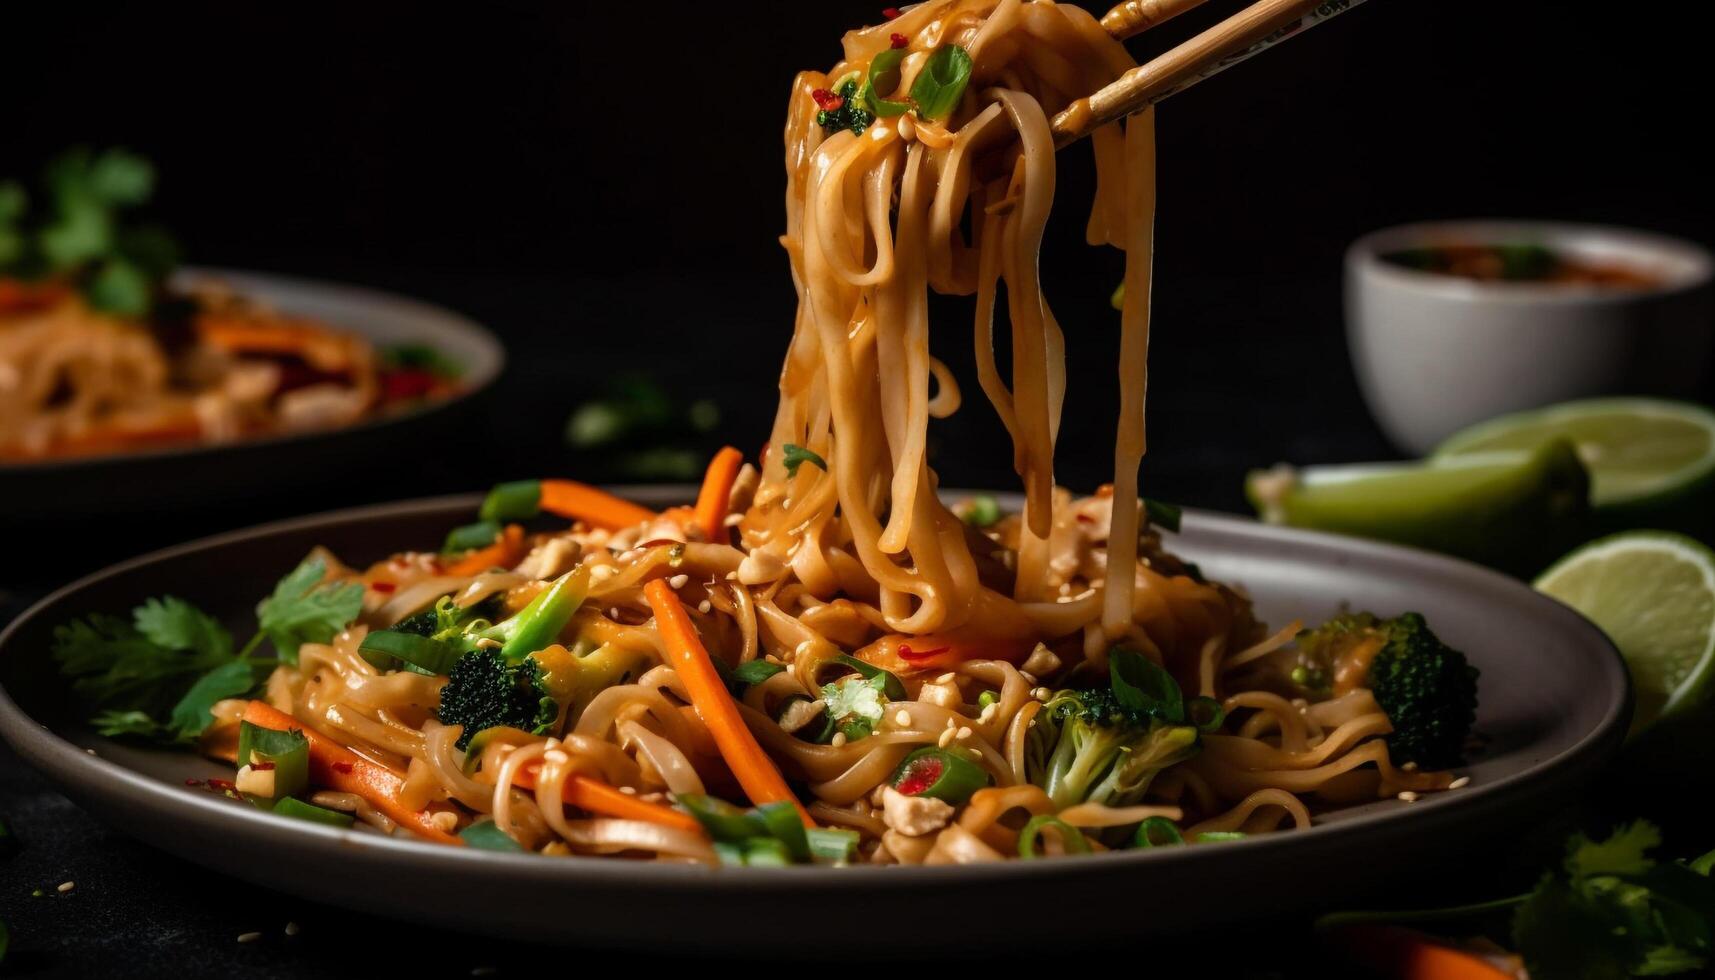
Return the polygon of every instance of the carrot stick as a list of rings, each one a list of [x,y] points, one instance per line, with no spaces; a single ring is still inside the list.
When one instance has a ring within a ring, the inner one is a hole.
[[[590,525],[607,530],[617,530],[653,520],[656,515],[650,510],[583,483],[562,479],[541,479],[540,509],[573,520],[581,520]]]
[[[565,802],[586,811],[610,817],[648,822],[699,833],[702,827],[689,813],[641,800],[599,780],[581,775],[573,775],[564,784],[563,797]],[[522,766],[514,782],[515,786],[525,789],[535,789],[540,762],[533,762]]]
[[[655,579],[646,584],[644,592],[666,646],[669,660],[684,683],[688,697],[709,730],[721,754],[753,804],[790,800],[807,828],[816,825],[785,783],[783,776],[749,730],[697,634],[679,598],[665,579]]]
[[[524,555],[522,526],[509,523],[494,544],[471,553],[445,568],[446,574],[457,576],[471,576],[496,567],[508,567],[517,563]]]
[[[722,541],[726,539],[724,525],[732,488],[743,462],[743,454],[729,445],[717,452],[707,469],[694,509],[694,521],[703,532],[705,541]]]
[[[251,724],[280,731],[301,730],[309,742],[310,777],[315,783],[360,796],[390,818],[425,839],[439,843],[463,846],[463,840],[434,826],[431,811],[414,811],[403,805],[398,799],[404,778],[387,768],[367,760],[289,715],[279,711],[264,702],[252,700],[247,705],[242,718]]]
[[[1515,976],[1486,959],[1441,943],[1422,933],[1399,927],[1366,925],[1342,927],[1336,935],[1354,961],[1394,980],[1513,980]]]

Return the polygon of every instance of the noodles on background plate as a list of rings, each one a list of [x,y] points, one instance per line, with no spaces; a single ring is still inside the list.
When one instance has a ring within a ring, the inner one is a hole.
[[[307,567],[323,589],[363,585],[356,621],[274,670],[257,697],[219,702],[202,747],[241,764],[236,793],[273,798],[270,755],[243,755],[240,730],[303,728],[309,739],[311,804],[435,839],[547,852],[755,864],[812,859],[884,863],[959,863],[1141,846],[1194,845],[1309,824],[1323,808],[1449,789],[1475,701],[1474,673],[1417,618],[1348,617],[1315,631],[1259,624],[1247,599],[1164,549],[1178,512],[1140,499],[1155,187],[1152,111],[1093,134],[1098,175],[1086,238],[1127,253],[1117,375],[1122,397],[1111,485],[1079,498],[1054,483],[1054,453],[1067,390],[1063,335],[1037,276],[1037,255],[1057,182],[1050,116],[1133,66],[1124,48],[1081,8],[1044,2],[941,0],[845,36],[842,63],[795,79],[785,128],[786,248],[799,301],[769,441],[753,467],[734,449],[717,456],[696,502],[657,514],[564,479],[502,485],[444,553],[405,552],[360,570],[321,553]],[[928,424],[959,409],[962,392],[930,350],[929,291],[975,296],[972,322],[939,326],[944,338],[970,330],[982,391],[1011,436],[1025,503],[1002,515],[990,499],[944,502],[926,456]],[[572,521],[528,535],[518,523],[547,512]]]

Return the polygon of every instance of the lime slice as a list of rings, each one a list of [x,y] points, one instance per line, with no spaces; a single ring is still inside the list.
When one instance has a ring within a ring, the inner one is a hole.
[[[1633,733],[1660,718],[1676,715],[1704,702],[1715,685],[1715,552],[1686,536],[1665,532],[1633,531],[1607,537],[1578,548],[1536,579],[1534,587],[1579,611],[1604,631],[1624,655],[1635,686]]]
[[[1715,412],[1694,404],[1647,398],[1606,398],[1571,402],[1494,418],[1453,435],[1435,451],[1438,458],[1481,452],[1529,449],[1557,436],[1571,440],[1592,476],[1592,505],[1599,511],[1644,512],[1715,488]]]
[[[1584,537],[1589,480],[1570,443],[1556,440],[1525,450],[1464,455],[1426,463],[1398,463],[1286,468],[1254,472],[1247,478],[1247,494],[1265,521],[1397,542],[1444,552],[1528,576]]]

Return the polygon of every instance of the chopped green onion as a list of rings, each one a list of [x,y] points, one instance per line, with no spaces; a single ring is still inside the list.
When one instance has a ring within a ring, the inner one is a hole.
[[[852,830],[829,828],[813,828],[806,831],[807,843],[813,859],[819,862],[831,862],[837,864],[849,863],[855,858],[859,839],[858,833]]]
[[[443,640],[395,630],[381,630],[367,634],[359,647],[360,653],[373,654],[396,658],[435,675],[448,675],[455,664],[467,651],[457,644]]]
[[[882,678],[884,684],[882,692],[888,700],[898,701],[907,700],[907,692],[898,677],[891,672],[846,654],[839,654],[831,661],[851,668],[866,679]]]
[[[483,850],[520,853],[526,850],[492,820],[484,820],[471,824],[460,831],[459,836],[471,847]]]
[[[495,522],[527,520],[540,514],[541,481],[537,480],[526,480],[498,484],[492,488],[480,507],[479,516],[482,520]]]
[[[1155,816],[1146,819],[1140,823],[1133,837],[1132,846],[1139,848],[1157,847],[1183,845],[1185,841],[1177,826],[1165,817]]]
[[[981,495],[969,498],[963,517],[965,524],[979,528],[987,528],[998,522],[1002,516],[1002,512],[997,501],[992,496]]]
[[[993,690],[985,690],[979,694],[977,702],[979,708],[985,708],[991,705],[998,703],[998,696]]]
[[[1196,840],[1200,843],[1210,843],[1245,839],[1248,835],[1242,832],[1231,832],[1211,831],[1198,834]]]
[[[703,794],[677,794],[674,798],[677,803],[694,817],[713,841],[730,843],[743,841],[767,832],[768,827],[751,813],[723,800]]]
[[[1116,699],[1126,708],[1144,712],[1172,724],[1182,724],[1186,718],[1182,692],[1171,674],[1140,653],[1122,647],[1111,650],[1109,655],[1110,683]]]
[[[1052,826],[1058,830],[1066,853],[1090,854],[1089,843],[1081,831],[1058,817],[1044,814],[1031,818],[1020,831],[1018,842],[1018,853],[1023,858],[1029,860],[1044,856],[1037,853],[1038,839],[1045,828]]]
[[[959,754],[934,746],[926,746],[915,750],[905,757],[894,771],[891,782],[895,790],[908,796],[934,798],[956,805],[963,804],[978,790],[990,785],[992,778],[986,770]]]
[[[277,815],[346,829],[354,825],[354,817],[350,814],[313,805],[291,797],[281,799],[274,805],[273,812]]]
[[[1218,731],[1221,727],[1225,718],[1224,706],[1217,700],[1203,695],[1192,699],[1186,703],[1186,711],[1187,719],[1202,732],[1207,733]]]
[[[943,45],[932,53],[915,78],[909,95],[920,118],[932,119],[947,115],[957,106],[964,93],[972,73],[972,61],[968,53],[959,45]]]
[[[712,846],[723,865],[734,866],[784,867],[793,863],[785,844],[770,838],[755,838],[738,842],[717,842]]]
[[[828,468],[826,461],[818,454],[801,446],[793,444],[786,444],[783,448],[783,465],[789,477],[796,477],[800,466],[805,462],[809,462],[826,472]]]
[[[765,828],[768,835],[785,847],[791,860],[798,862],[807,862],[811,856],[804,826],[796,806],[784,800],[764,804],[754,807],[752,812]]]
[[[493,520],[486,520],[459,527],[449,532],[442,546],[442,554],[451,554],[469,551],[486,547],[494,542],[501,532],[501,526]]]
[[[1170,532],[1178,533],[1181,529],[1182,510],[1179,506],[1146,498],[1143,501],[1147,520],[1152,524]]]
[[[906,101],[891,100],[886,98],[897,90],[901,79],[900,65],[907,51],[889,48],[878,53],[870,63],[865,81],[859,96],[871,113],[879,117],[896,117],[910,110],[911,104]]]
[[[241,722],[236,760],[239,768],[259,763],[271,765],[274,773],[274,791],[270,797],[259,797],[247,794],[247,798],[264,806],[272,806],[274,801],[297,794],[309,786],[309,742],[301,730],[282,731],[258,726],[248,722]]]

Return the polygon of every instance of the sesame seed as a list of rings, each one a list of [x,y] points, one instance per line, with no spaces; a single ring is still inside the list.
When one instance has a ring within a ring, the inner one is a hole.
[[[937,676],[935,683],[940,684],[949,684],[956,682],[956,675],[952,672],[947,672]]]
[[[254,931],[243,933],[237,936],[237,942],[243,944],[253,943],[263,938],[263,933]]]
[[[687,574],[681,574],[670,577],[668,580],[669,586],[676,590],[683,588],[688,584],[689,579]]]
[[[843,747],[847,741],[847,737],[844,732],[836,732],[830,740],[830,745],[835,748]]]
[[[954,729],[948,728],[942,732],[937,741],[939,748],[945,748],[951,744],[956,734]]]
[[[979,718],[980,722],[986,724],[993,720],[997,712],[998,704],[994,703],[990,703],[982,709]]]
[[[626,786],[617,787],[621,793],[635,796],[637,793],[636,787]]]
[[[1408,761],[1401,765],[1402,771],[1416,771],[1418,768],[1418,764],[1414,761]]]
[[[298,935],[300,931],[299,923],[291,921],[284,926],[284,934],[289,937]]]
[[[1466,776],[1461,776],[1452,781],[1449,785],[1447,789],[1460,789],[1470,784],[1470,777]]]
[[[92,756],[96,756],[98,754],[94,748],[89,748],[85,750],[88,755]]]
[[[946,721],[945,729],[946,728],[950,730],[956,728],[956,722],[954,718],[949,717]]]
[[[722,520],[725,527],[735,527],[742,523],[745,515],[741,512],[734,512]]]
[[[698,603],[697,609],[700,613],[707,614],[711,612],[712,606],[709,600],[705,599]]]
[[[457,815],[450,811],[440,811],[433,814],[430,818],[431,824],[437,829],[444,833],[451,833],[456,829],[458,820]]]
[[[57,886],[57,891],[62,894],[71,892],[75,887],[75,881],[67,881],[63,882]]]
[[[901,727],[908,727],[911,723],[910,713],[902,709],[896,712],[894,716],[894,720],[897,725]]]
[[[964,740],[970,738],[974,732],[969,726],[962,726],[957,729],[955,737],[959,740]]]
[[[1419,794],[1413,791],[1402,791],[1397,795],[1399,800],[1409,803],[1419,800]]]

